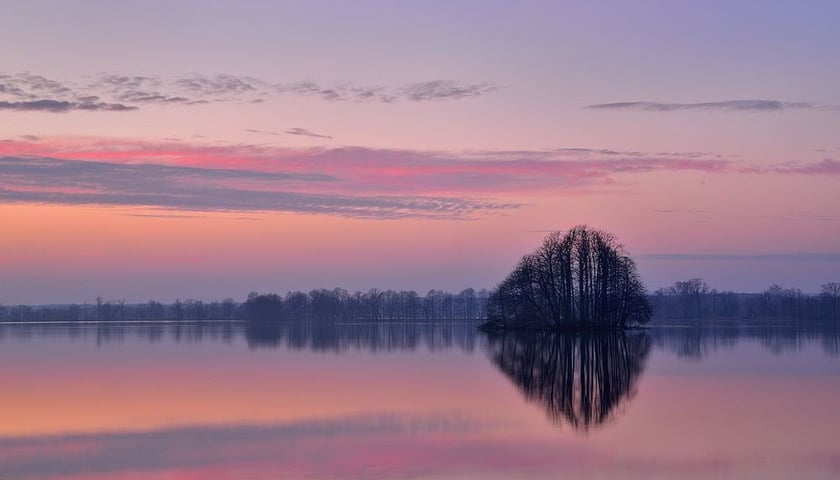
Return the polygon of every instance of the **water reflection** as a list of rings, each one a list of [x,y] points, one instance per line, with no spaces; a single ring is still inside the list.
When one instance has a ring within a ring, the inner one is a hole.
[[[472,321],[335,323],[331,322],[248,322],[231,321],[210,322],[93,322],[0,324],[0,342],[52,339],[93,343],[99,346],[127,341],[191,343],[212,342],[232,343],[243,338],[251,349],[272,348],[338,353],[349,350],[388,352],[425,348],[431,351],[441,351],[454,347],[470,353],[483,341]],[[739,342],[756,342],[774,355],[795,352],[810,345],[818,345],[826,356],[840,356],[840,324],[800,323],[770,323],[750,325],[655,326],[647,330],[655,347],[686,359],[701,360],[719,350],[734,349]]]
[[[701,360],[720,349],[734,349],[739,342],[757,342],[772,354],[780,354],[796,352],[809,345],[819,345],[826,356],[840,356],[840,324],[806,323],[770,324],[761,325],[711,325],[654,327],[649,330],[656,347],[674,353],[683,358]]]
[[[423,415],[378,414],[374,415],[353,415],[315,420],[309,419],[273,424],[236,424],[175,427],[144,431],[118,431],[55,435],[43,437],[0,437],[0,479],[67,478],[77,479],[122,477],[127,472],[136,472],[138,478],[193,478],[212,479],[245,478],[241,472],[247,464],[260,473],[255,478],[342,478],[321,473],[335,471],[356,478],[384,478],[402,476],[398,470],[390,475],[367,474],[364,462],[375,463],[375,452],[366,451],[372,442],[380,451],[397,447],[405,460],[413,463],[409,449],[431,448],[435,445],[405,445],[416,438],[478,434],[498,429],[493,423],[451,414]],[[334,446],[329,456],[322,455],[325,444]],[[310,474],[289,476],[296,471]],[[418,463],[424,459],[416,454]],[[238,467],[229,472],[231,464]]]
[[[621,405],[633,397],[636,384],[643,370],[651,345],[650,337],[644,332],[627,333],[621,332],[588,334],[549,334],[520,333],[489,337],[488,352],[493,362],[524,394],[526,398],[541,405],[553,421],[570,425],[576,430],[586,431],[591,427],[605,423],[613,417]]]
[[[475,322],[463,322],[419,322],[413,323],[391,322],[349,323],[304,322],[296,323],[274,322],[247,322],[244,326],[244,334],[250,348],[269,348],[284,347],[291,350],[307,350],[325,352],[341,352],[351,349],[375,352],[384,351],[414,350],[421,346],[431,351],[437,351],[456,348],[469,352],[474,350],[478,337]]]
[[[244,338],[250,349],[281,348],[292,351],[301,350],[338,353],[353,350],[376,352],[412,351],[422,347],[430,351],[439,351],[455,348],[471,353],[476,347],[479,337],[475,321],[338,323],[330,322],[236,322],[137,322],[0,324],[0,342],[45,339],[55,339],[94,343],[98,346],[137,340],[152,343],[171,341],[179,343],[223,342],[230,343]]]
[[[331,323],[128,323],[0,325],[0,479],[5,480],[133,480],[287,478],[380,480],[384,478],[541,479],[597,477],[631,479],[710,478],[837,478],[840,389],[838,360],[823,357],[837,353],[838,329],[772,325],[747,327],[659,328],[604,335],[480,335],[470,322],[337,324]],[[768,355],[802,349],[801,355]],[[596,434],[582,434],[613,421]]]

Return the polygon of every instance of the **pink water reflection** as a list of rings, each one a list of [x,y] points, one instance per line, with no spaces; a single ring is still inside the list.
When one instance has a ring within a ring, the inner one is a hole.
[[[695,360],[683,360],[658,346],[651,354],[633,396],[609,422],[581,433],[567,423],[550,421],[542,404],[526,400],[521,390],[491,363],[481,341],[473,349],[456,346],[431,351],[425,346],[374,353],[362,347],[339,352],[279,347],[248,349],[243,337],[176,343],[167,336],[154,343],[130,337],[98,346],[89,337],[33,336],[26,339],[4,337],[0,343],[0,382],[5,393],[0,399],[0,479],[133,479],[416,478],[420,479],[585,478],[833,478],[840,474],[840,415],[835,407],[840,401],[839,360],[821,355],[815,344],[778,357],[749,343],[713,353],[719,361],[737,362],[744,348],[764,366],[763,370],[722,372]],[[823,362],[823,373],[804,375],[791,368],[805,360]]]

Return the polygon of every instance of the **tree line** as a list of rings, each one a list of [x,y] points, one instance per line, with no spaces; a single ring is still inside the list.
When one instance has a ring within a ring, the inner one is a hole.
[[[422,296],[413,291],[374,290],[350,293],[342,289],[316,289],[307,293],[298,291],[285,294],[250,294],[245,302],[237,302],[231,299],[209,302],[194,299],[178,300],[169,304],[156,301],[130,304],[122,300],[108,300],[98,297],[95,302],[83,304],[31,306],[27,305],[8,306],[0,305],[0,321],[13,322],[63,321],[220,320],[372,321],[388,320],[401,321],[424,320],[486,319],[501,307],[493,301],[491,291],[467,288],[457,294],[435,289]],[[773,319],[840,320],[840,282],[825,283],[817,294],[805,293],[796,288],[784,288],[774,284],[760,293],[740,293],[716,290],[699,278],[691,278],[657,290],[646,297],[653,310],[654,319],[692,320],[697,319]]]
[[[487,290],[464,289],[457,294],[440,290],[431,290],[423,297],[413,290],[401,291],[372,289],[367,292],[350,293],[343,289],[337,288],[332,290],[324,289],[311,290],[308,294],[301,292],[290,292],[283,297],[277,294],[263,294],[251,293],[242,306],[242,318],[250,320],[298,320],[346,321],[363,320],[368,321],[391,320],[454,320],[458,319],[473,320],[484,318],[486,305],[489,294]]]
[[[168,305],[154,300],[144,303],[130,304],[122,300],[108,300],[98,297],[95,303],[86,304],[31,306],[26,305],[10,306],[0,305],[0,321],[14,322],[79,321],[185,320],[326,321],[378,321],[447,320],[476,320],[486,317],[485,309],[489,293],[486,289],[478,290],[468,288],[456,293],[433,289],[423,296],[416,292],[372,289],[366,292],[349,292],[343,288],[316,289],[309,292],[293,291],[284,294],[251,292],[245,302],[236,302],[232,299],[210,302],[192,299],[179,300]]]
[[[784,288],[778,285],[773,285],[759,293],[736,293],[732,291],[720,291],[711,287],[702,278],[694,278],[676,282],[672,286],[656,290],[650,298],[656,319],[699,319],[714,318],[727,319],[768,318],[840,320],[840,283],[831,282],[822,285],[820,292],[816,294],[807,294],[796,288]]]

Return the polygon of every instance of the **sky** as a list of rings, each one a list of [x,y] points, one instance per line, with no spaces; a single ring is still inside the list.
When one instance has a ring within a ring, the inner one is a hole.
[[[0,37],[0,304],[83,302],[101,297],[127,301],[244,298],[247,293],[341,287],[351,290],[491,288],[548,233],[582,224],[613,233],[636,261],[650,291],[698,275],[720,290],[760,291],[774,283],[816,293],[824,282],[840,281],[840,47],[840,4],[832,1],[532,1],[326,2],[212,1],[84,2],[3,0]]]

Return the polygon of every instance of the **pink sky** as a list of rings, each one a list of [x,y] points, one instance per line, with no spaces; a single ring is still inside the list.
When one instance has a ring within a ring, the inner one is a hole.
[[[837,31],[829,21],[837,5],[778,5],[757,10],[726,4],[702,7],[647,3],[637,8],[533,3],[528,9],[497,3],[442,3],[422,9],[370,2],[349,10],[339,3],[281,6],[268,2],[132,6],[95,2],[73,10],[62,4],[14,2],[0,24],[0,223],[0,303],[84,302],[100,296],[130,300],[243,297],[249,292],[327,287],[413,289],[491,287],[549,231],[583,224],[613,232],[635,257],[650,289],[698,275],[719,289],[758,291],[774,283],[816,292],[822,283],[840,280],[840,193],[840,105]]]

